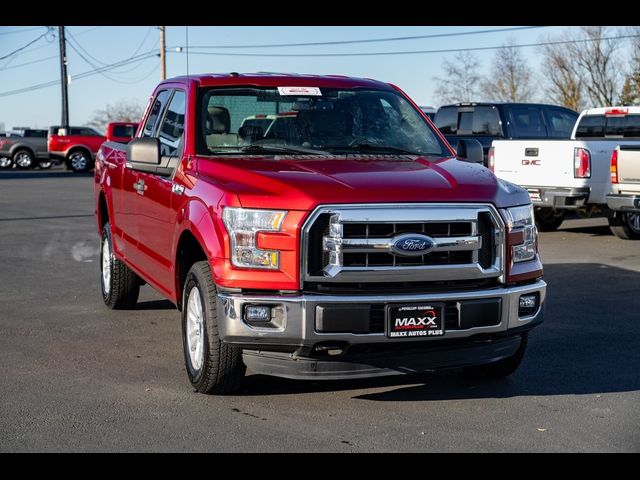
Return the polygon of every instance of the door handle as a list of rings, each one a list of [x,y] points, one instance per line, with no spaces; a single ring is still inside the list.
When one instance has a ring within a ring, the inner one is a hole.
[[[139,180],[133,184],[134,191],[135,189],[139,195],[144,195],[144,192],[147,188],[143,180]]]

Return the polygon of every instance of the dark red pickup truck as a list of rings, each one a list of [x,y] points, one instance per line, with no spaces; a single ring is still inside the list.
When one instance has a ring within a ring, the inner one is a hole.
[[[98,151],[95,173],[95,201],[97,225],[102,238],[101,283],[104,302],[111,308],[133,308],[141,285],[148,283],[181,310],[184,358],[189,379],[199,392],[228,393],[238,389],[247,365],[253,372],[303,379],[339,379],[411,373],[459,366],[477,375],[506,376],[518,368],[526,347],[528,330],[542,321],[545,290],[531,203],[526,190],[498,179],[482,165],[482,148],[474,139],[457,144],[458,157],[422,111],[398,87],[373,80],[335,76],[231,73],[180,77],[161,82],[152,95],[136,137],[126,146],[108,141]],[[272,118],[261,126],[245,119]]]

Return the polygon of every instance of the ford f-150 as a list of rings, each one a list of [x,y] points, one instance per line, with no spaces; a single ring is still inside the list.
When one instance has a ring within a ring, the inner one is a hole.
[[[336,76],[231,73],[179,77],[164,81],[153,91],[136,136],[127,146],[107,141],[98,151],[94,177],[96,222],[101,238],[100,280],[103,300],[109,308],[134,308],[141,285],[148,283],[181,310],[183,351],[188,378],[199,393],[228,393],[238,389],[247,367],[255,372],[299,379],[343,379],[460,368],[473,375],[506,376],[516,370],[526,350],[528,331],[542,321],[545,290],[530,197],[524,189],[496,178],[482,163],[482,147],[473,139],[459,142],[457,155],[421,110],[398,87],[374,80]],[[246,118],[281,115],[288,117],[279,127],[242,126]]]

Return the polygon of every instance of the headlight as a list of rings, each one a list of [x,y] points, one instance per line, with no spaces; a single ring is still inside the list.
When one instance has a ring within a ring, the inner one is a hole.
[[[229,235],[231,244],[231,261],[234,266],[244,268],[279,269],[279,250],[262,250],[257,248],[256,241],[256,233],[260,231],[275,232],[280,231],[284,219],[287,212],[283,211],[250,209],[227,207],[223,209],[223,221]]]
[[[514,236],[518,235],[522,239],[516,244],[511,246],[511,256],[514,263],[528,261],[534,259],[536,254],[536,247],[537,231],[535,225],[533,206],[531,204],[523,206],[514,207],[503,210],[510,236]]]

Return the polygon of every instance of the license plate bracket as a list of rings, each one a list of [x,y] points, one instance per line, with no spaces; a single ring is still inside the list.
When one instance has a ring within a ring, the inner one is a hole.
[[[444,303],[440,302],[425,302],[423,303],[393,304],[387,305],[385,312],[386,314],[386,333],[388,338],[398,338],[402,339],[424,337],[443,336],[445,333],[445,329],[443,313],[444,311]]]

